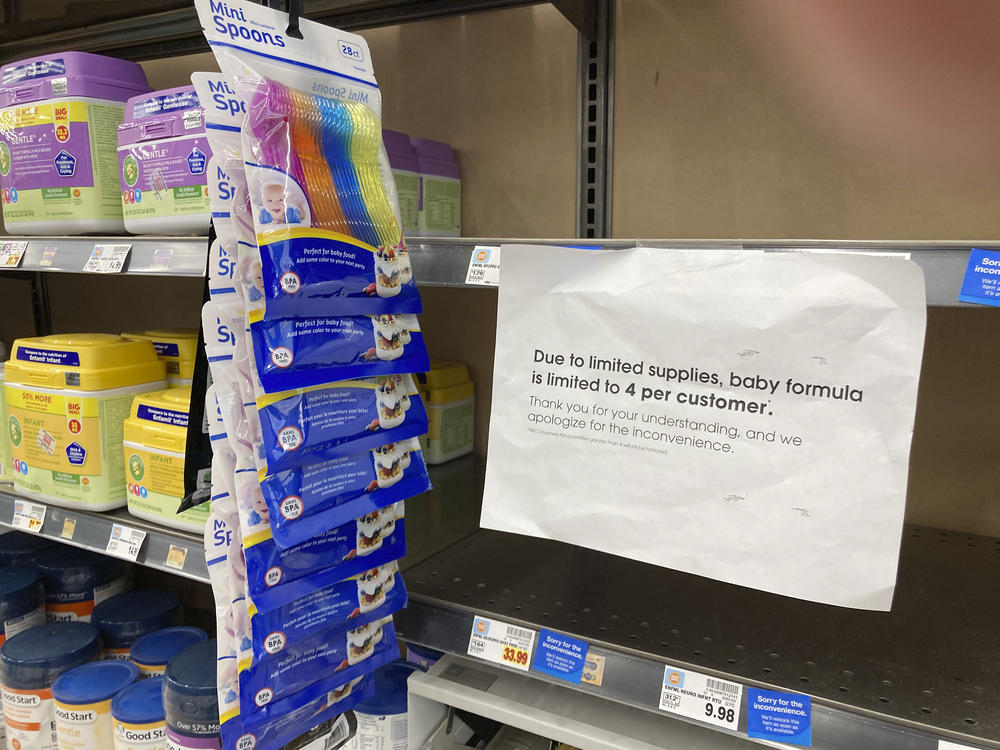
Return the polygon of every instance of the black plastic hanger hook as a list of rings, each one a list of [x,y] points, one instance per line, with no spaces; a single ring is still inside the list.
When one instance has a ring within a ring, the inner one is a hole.
[[[299,20],[302,9],[302,0],[288,0],[288,7],[289,23],[286,32],[289,36],[300,39],[304,39],[299,27]]]

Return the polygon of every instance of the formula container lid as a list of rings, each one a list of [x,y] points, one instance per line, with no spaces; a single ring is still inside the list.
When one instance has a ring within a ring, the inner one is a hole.
[[[466,383],[470,381],[467,365],[461,363],[441,360],[431,360],[429,372],[417,374],[417,378],[422,386],[429,388],[445,388]]]
[[[407,678],[415,671],[427,671],[418,664],[401,660],[396,660],[374,671],[374,695],[356,705],[354,709],[356,713],[380,716],[398,714],[405,714],[407,710]]]
[[[54,698],[62,704],[81,705],[106,701],[136,681],[138,674],[138,668],[130,662],[118,660],[104,660],[86,664],[67,671],[56,680],[52,688]]]
[[[421,395],[426,406],[437,406],[466,400],[474,397],[474,385],[470,381],[462,384],[441,388],[425,388],[421,389]]]
[[[382,134],[391,169],[418,172],[420,168],[409,137],[405,133],[383,129]]]
[[[137,395],[133,400],[129,417],[124,420],[123,435],[125,441],[141,444],[149,448],[171,451],[181,453],[185,452],[191,393],[191,387],[184,386],[170,389]]]
[[[21,567],[0,568],[0,626],[9,619],[21,616],[36,609],[44,603],[44,592],[40,573],[33,568]]]
[[[434,664],[444,656],[443,652],[421,646],[418,644],[407,642],[406,645],[408,657],[407,661],[419,664],[422,666]]]
[[[55,543],[48,539],[32,534],[22,532],[13,531],[0,534],[0,565],[25,565],[34,563],[41,550],[52,547]]]
[[[0,648],[0,675],[4,686],[16,689],[37,689],[50,686],[57,676],[70,669],[91,661],[97,657],[102,649],[98,630],[93,624],[79,621],[45,624],[22,632],[7,640]]]
[[[198,331],[187,329],[160,329],[141,332],[126,332],[121,334],[124,338],[135,339],[151,340],[158,357],[166,364],[168,376],[173,376],[183,378],[192,378],[198,346]]]
[[[57,389],[68,388],[85,391],[97,391],[164,382],[166,377],[165,366],[156,356],[155,350],[149,341],[129,340],[114,334],[58,334],[49,336],[17,339],[14,343],[13,355],[7,366],[7,382],[28,388],[35,386]]]
[[[428,139],[410,138],[411,144],[418,161],[420,173],[459,179],[460,172],[451,147],[445,143]]]
[[[166,688],[168,693],[190,696],[201,696],[216,695],[217,675],[216,670],[217,644],[215,639],[207,639],[190,646],[172,658],[167,665],[165,672]]]
[[[126,562],[81,549],[64,545],[56,545],[40,556],[35,565],[42,573],[46,595],[50,598],[54,595],[87,591],[92,592],[94,587],[107,584],[125,575],[127,569]]]
[[[175,656],[185,651],[190,647],[207,639],[206,633],[201,628],[186,626],[175,626],[157,630],[142,636],[132,644],[130,657],[133,662],[144,667],[154,667],[165,666]]]
[[[151,90],[141,66],[136,63],[90,53],[68,51],[39,56],[9,63],[0,68],[0,107],[59,97],[89,97],[122,102],[137,94]]]
[[[111,708],[112,716],[119,721],[128,724],[151,724],[162,722],[165,718],[162,694],[163,690],[163,677],[155,677],[140,681],[126,688],[120,692],[112,699]]]
[[[131,97],[127,102],[124,120],[118,127],[118,147],[139,142],[174,137],[204,134],[204,112],[193,86],[187,85],[174,88],[150,92]]]
[[[130,645],[141,636],[173,624],[177,617],[180,607],[178,596],[170,591],[158,589],[138,589],[116,595],[98,604],[92,612],[91,621],[98,626],[106,646],[113,648]]]

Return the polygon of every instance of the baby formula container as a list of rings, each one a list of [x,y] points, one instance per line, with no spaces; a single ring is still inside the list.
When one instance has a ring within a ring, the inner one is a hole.
[[[411,143],[418,161],[420,190],[418,212],[419,234],[423,236],[459,236],[461,228],[461,185],[459,169],[450,146],[441,142],[425,139],[411,138]]]
[[[428,416],[428,432],[419,438],[425,461],[429,464],[439,464],[473,452],[475,402],[473,384],[470,380],[467,367],[460,363],[441,361],[432,361],[430,371],[421,376],[421,393]]]
[[[10,441],[8,434],[6,406],[4,389],[5,373],[5,362],[0,363],[0,481],[9,481],[11,478],[11,464]]]
[[[33,568],[18,567],[0,568],[0,620],[4,629],[0,633],[0,644],[23,631],[42,625],[46,622],[44,593],[41,574]]]
[[[207,182],[207,164],[212,154],[205,135],[204,113],[193,85],[136,95],[127,101],[124,122],[118,126],[118,159],[125,228],[132,233],[167,234],[207,234],[211,215]]]
[[[139,332],[126,332],[121,335],[129,339],[143,339],[151,341],[158,357],[165,365],[169,387],[191,386],[197,350],[198,331],[187,329],[164,329]]]
[[[418,162],[409,138],[405,133],[383,129],[382,134],[392,174],[395,180],[404,236],[414,236],[418,235],[419,169]]]
[[[53,504],[95,510],[106,510],[126,505],[126,489],[121,427],[129,412],[134,394],[165,388],[165,370],[149,341],[129,340],[111,334],[69,334],[15,340],[12,359],[7,363],[5,384],[13,465],[19,467],[14,478],[15,489]]]
[[[409,662],[397,660],[374,671],[374,696],[355,705],[354,711],[358,722],[357,733],[344,747],[350,750],[402,750],[408,747],[407,718],[407,679],[414,671],[423,671],[421,667]]]
[[[88,53],[61,52],[10,63],[0,68],[0,185],[3,191],[3,218],[7,231],[17,234],[121,233],[124,229],[116,161],[116,129],[123,119],[126,99],[150,89],[139,64]]]
[[[43,550],[58,544],[43,537],[27,533],[15,531],[9,531],[0,535],[0,566],[33,566]]]
[[[138,667],[141,678],[163,674],[168,663],[174,657],[190,647],[207,639],[206,633],[201,628],[186,626],[176,626],[160,629],[142,636],[132,644],[130,655],[131,661]]]
[[[52,688],[58,745],[59,750],[101,750],[113,747],[114,735],[111,713],[111,702],[114,696],[136,681],[139,672],[133,663],[118,661],[96,661],[67,671],[55,681]]]
[[[42,574],[46,597],[47,618],[50,623],[75,620],[90,622],[92,613],[96,605],[127,590],[129,586],[128,570],[126,562],[77,548],[57,544],[40,556],[36,566]]]
[[[199,533],[203,532],[210,510],[207,502],[178,514],[177,509],[184,496],[184,468],[190,394],[190,388],[176,388],[137,396],[133,403],[130,416],[124,422],[124,463],[126,472],[129,512],[139,517],[155,521],[163,525]]]
[[[164,677],[153,677],[134,684],[121,691],[112,699],[111,708],[114,730],[114,750],[168,750],[165,729],[163,690]]]
[[[129,660],[131,646],[142,636],[175,623],[179,617],[180,603],[177,595],[170,591],[159,589],[140,589],[118,594],[95,606],[90,620],[99,628],[105,649],[104,659]]]
[[[78,622],[64,622],[43,625],[27,630],[7,640],[0,649],[0,679],[2,683],[7,747],[23,750],[57,750],[57,738],[52,687],[55,680],[65,672],[95,659],[102,649],[97,628],[90,623]]]
[[[167,666],[164,680],[163,701],[165,712],[167,737],[172,750],[220,750],[219,712],[216,683],[216,641],[212,638],[189,647],[172,659]]]

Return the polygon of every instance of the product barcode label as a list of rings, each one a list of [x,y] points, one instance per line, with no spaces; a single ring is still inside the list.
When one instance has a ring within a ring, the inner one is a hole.
[[[530,665],[536,631],[475,615],[470,637],[468,655],[523,671],[528,671]]]
[[[118,273],[122,271],[130,251],[132,244],[109,244],[105,245],[95,245],[91,255],[83,267],[83,272],[104,273]]]
[[[28,242],[24,241],[5,241],[0,244],[0,268],[14,269],[18,267],[28,246]]]
[[[11,526],[32,533],[39,533],[43,527],[47,507],[44,505],[21,500],[15,502],[14,513]]]
[[[466,280],[466,285],[481,285],[497,287],[499,284],[501,248],[497,246],[481,246],[477,245],[473,249],[468,266]]]
[[[136,561],[146,535],[144,531],[118,524],[113,524],[106,550],[108,554],[132,561]]]
[[[659,704],[661,710],[734,731],[738,728],[742,704],[743,685],[711,677],[694,671],[683,669],[665,664],[663,683]]]

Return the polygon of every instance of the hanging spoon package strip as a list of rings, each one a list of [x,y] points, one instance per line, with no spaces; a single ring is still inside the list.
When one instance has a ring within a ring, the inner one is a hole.
[[[370,673],[353,680],[333,686],[325,694],[309,699],[299,699],[295,696],[278,702],[285,713],[269,712],[268,719],[251,727],[245,726],[242,718],[238,713],[225,717],[220,728],[222,750],[279,750],[312,728],[336,717],[372,696],[374,692],[374,680]]]
[[[279,656],[258,663],[240,673],[241,714],[250,725],[257,720],[254,715],[266,706],[325,682],[342,683],[373,671],[383,664],[396,658],[399,654],[391,618],[384,618],[345,632],[323,632],[303,643],[290,646]]]
[[[325,462],[278,473],[267,477],[260,484],[262,494],[269,511],[272,537],[279,549],[285,550],[305,542],[318,534],[349,524],[354,519],[379,513],[401,501],[430,490],[431,484],[421,452],[415,438]],[[371,539],[364,547],[364,552],[375,552],[380,539]]]
[[[253,662],[263,660],[278,653],[287,646],[307,639],[320,632],[333,632],[352,629],[394,613],[407,604],[407,593],[394,561],[367,570],[357,576],[328,585],[290,603],[264,611],[257,611],[252,602],[249,607]],[[275,639],[275,634],[281,633],[281,638]]]
[[[210,2],[197,2],[206,36],[224,72],[229,75],[247,113],[243,123],[244,146],[263,280],[263,318],[310,316],[333,313],[344,315],[389,312],[419,312],[420,304],[401,230],[397,195],[381,136],[381,99],[363,38],[304,20],[300,24],[302,40],[284,35],[285,14],[244,3],[230,3],[225,18],[214,14]]]
[[[411,376],[407,374],[338,382],[333,384],[262,396],[257,399],[266,466],[266,474],[324,461],[425,434],[428,427],[427,414]]]
[[[405,523],[401,518],[393,522],[391,531],[388,522],[377,531],[378,538],[374,542],[365,534],[370,533],[370,525],[362,518],[318,535],[287,550],[280,550],[272,539],[264,539],[245,548],[244,553],[247,566],[248,591],[255,606],[262,611],[282,606],[338,581],[357,575],[366,570],[404,557],[406,553]]]

